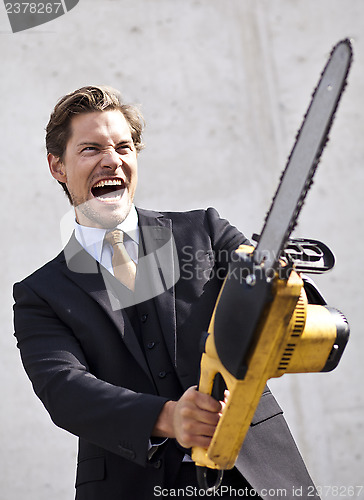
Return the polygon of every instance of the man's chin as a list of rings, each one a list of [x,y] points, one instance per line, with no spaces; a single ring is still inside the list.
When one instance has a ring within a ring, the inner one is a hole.
[[[76,219],[78,223],[85,226],[110,229],[115,227],[125,220],[130,211],[132,204],[132,200],[123,200],[123,202],[107,202],[100,200],[94,198],[75,207]]]

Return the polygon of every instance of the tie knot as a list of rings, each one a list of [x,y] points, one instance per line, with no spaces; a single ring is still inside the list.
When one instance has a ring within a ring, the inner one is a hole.
[[[112,231],[111,231],[106,234],[105,239],[109,244],[113,246],[117,244],[122,244],[124,239],[124,233],[120,229],[116,229]]]

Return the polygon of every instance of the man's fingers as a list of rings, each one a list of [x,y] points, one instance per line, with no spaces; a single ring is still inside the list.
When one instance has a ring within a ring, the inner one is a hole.
[[[183,447],[187,448],[191,448],[193,446],[201,447],[207,449],[209,446],[211,442],[211,437],[199,436],[194,436],[194,437],[193,441],[190,441],[190,444],[186,446]]]
[[[182,425],[180,426],[177,438],[178,442],[184,447],[189,448],[193,446],[197,446],[208,447],[215,430],[215,426],[194,421],[190,420],[181,422]]]
[[[184,393],[188,400],[190,398],[198,408],[209,412],[218,413],[221,411],[221,403],[213,398],[211,395],[202,393],[198,391],[196,386],[192,386]]]
[[[215,428],[219,420],[219,411],[210,412],[210,411],[204,410],[190,402],[186,402],[180,406],[180,415],[186,422],[190,422],[203,424],[211,426]]]
[[[178,442],[183,446],[188,448],[194,446],[208,447],[219,420],[222,407],[221,403],[217,401],[209,395],[198,392],[196,387],[189,387],[176,404],[174,415],[174,422],[175,436]]]

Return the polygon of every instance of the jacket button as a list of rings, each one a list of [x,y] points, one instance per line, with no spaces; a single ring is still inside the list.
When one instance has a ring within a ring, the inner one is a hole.
[[[152,349],[155,345],[155,342],[151,341],[147,344],[148,349]]]
[[[144,323],[146,322],[148,318],[148,314],[143,314],[141,317],[141,322]]]
[[[158,459],[160,460],[157,460],[157,461],[153,463],[154,468],[158,469],[160,468],[162,464],[162,460]]]
[[[159,377],[160,378],[164,378],[166,376],[166,372],[165,371],[161,371],[161,373],[160,371],[158,375]]]

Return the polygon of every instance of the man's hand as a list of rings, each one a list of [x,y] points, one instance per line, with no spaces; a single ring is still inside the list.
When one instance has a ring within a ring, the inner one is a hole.
[[[186,448],[194,446],[199,446],[204,448],[208,447],[220,417],[222,409],[224,403],[216,401],[212,396],[198,392],[196,385],[186,390],[178,401],[168,401],[164,406],[160,414],[153,431],[153,436],[176,438],[180,445]]]

